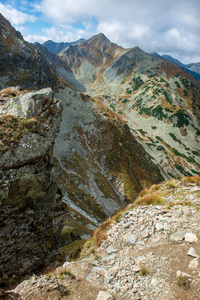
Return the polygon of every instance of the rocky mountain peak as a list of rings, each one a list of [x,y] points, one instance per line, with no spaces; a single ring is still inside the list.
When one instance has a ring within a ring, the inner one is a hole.
[[[92,37],[88,40],[87,39],[87,43],[95,44],[97,43],[101,44],[106,43],[111,43],[109,39],[102,33],[100,33]]]

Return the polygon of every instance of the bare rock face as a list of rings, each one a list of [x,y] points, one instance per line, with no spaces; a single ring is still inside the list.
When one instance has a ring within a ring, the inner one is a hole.
[[[8,100],[3,106],[0,117],[1,134],[0,157],[0,210],[1,214],[0,223],[1,228],[0,241],[0,273],[1,281],[6,282],[12,275],[16,274],[21,275],[39,268],[44,265],[49,258],[55,255],[55,251],[59,245],[59,239],[65,216],[65,207],[62,203],[62,193],[55,182],[52,170],[53,167],[51,155],[55,138],[58,133],[62,108],[60,101],[56,100],[51,89],[47,88],[40,91],[19,95]]]

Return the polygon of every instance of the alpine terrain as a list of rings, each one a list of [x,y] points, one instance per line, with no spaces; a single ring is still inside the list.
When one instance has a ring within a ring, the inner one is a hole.
[[[111,42],[101,33],[87,40],[81,39],[72,43],[57,43],[50,41],[43,44],[26,42],[4,17],[0,14],[0,88],[0,212],[0,283],[3,288],[0,292],[0,299],[100,299],[199,299],[199,255],[200,155],[200,81],[188,69],[197,72],[198,63],[186,67],[169,62],[164,58],[148,54],[137,47],[126,49]]]

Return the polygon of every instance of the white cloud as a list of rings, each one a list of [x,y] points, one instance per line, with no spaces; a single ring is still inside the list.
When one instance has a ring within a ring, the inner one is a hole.
[[[32,22],[36,21],[36,17],[22,12],[18,10],[7,4],[7,5],[0,3],[0,11],[5,18],[9,20],[11,24],[15,26],[16,25],[23,24],[28,21],[31,22]]]
[[[48,40],[52,40],[56,42],[61,42],[65,41],[70,42],[75,41],[81,38],[88,38],[91,36],[90,32],[87,31],[82,29],[75,29],[70,25],[66,25],[68,26],[57,27],[43,28],[42,30],[43,34],[41,35],[33,35],[27,34],[24,36],[25,40],[26,40],[33,43],[33,42],[37,42],[35,41],[42,43]]]

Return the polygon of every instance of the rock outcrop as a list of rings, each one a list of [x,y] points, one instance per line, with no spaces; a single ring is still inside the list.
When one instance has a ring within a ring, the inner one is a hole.
[[[52,151],[55,138],[58,133],[62,109],[60,101],[55,98],[51,89],[47,88],[39,91],[24,93],[11,89],[1,92],[1,95],[7,95],[4,99],[4,105],[1,109],[0,122],[1,131],[0,160],[1,169],[0,174],[0,210],[1,214],[0,219],[1,228],[0,239],[0,270],[1,282],[5,283],[12,279],[12,275],[19,276],[40,268],[53,256],[54,256],[59,245],[59,239],[65,216],[66,207],[62,202],[62,193],[55,181],[55,176],[54,166],[52,162]],[[8,97],[9,91],[14,97]]]

